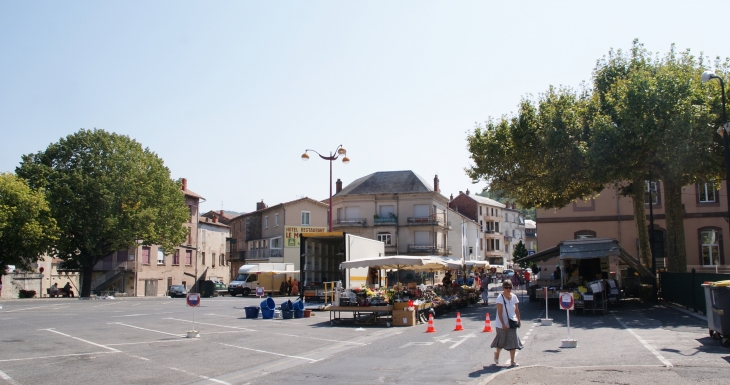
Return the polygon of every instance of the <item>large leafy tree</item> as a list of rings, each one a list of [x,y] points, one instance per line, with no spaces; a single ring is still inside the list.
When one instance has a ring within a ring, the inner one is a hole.
[[[160,244],[164,249],[171,250],[185,240],[187,232],[182,224],[190,218],[180,186],[170,178],[170,172],[157,155],[128,137],[100,130],[82,130],[50,145],[45,151],[23,156],[21,164],[16,171],[19,176],[28,180],[31,187],[44,189],[53,216],[58,223],[60,235],[55,248],[58,257],[64,259],[68,266],[82,269],[81,296],[90,296],[93,266],[105,256],[116,250],[127,249],[138,244]]]
[[[54,241],[58,239],[58,230],[55,219],[51,215],[51,210],[42,191],[31,189],[26,181],[10,173],[0,173],[0,274],[6,270],[7,265],[14,265],[22,269],[30,269],[30,264],[42,258],[43,255],[50,251]]]
[[[717,110],[717,99],[709,97],[708,86],[700,83],[700,75],[704,68],[703,62],[686,52],[677,55],[673,50],[662,58],[653,57],[636,40],[630,53],[612,52],[597,63],[593,77],[593,87],[578,93],[566,88],[556,89],[552,87],[535,101],[523,99],[515,116],[489,121],[485,128],[477,127],[467,138],[474,165],[466,170],[473,179],[487,179],[495,189],[502,189],[523,205],[546,209],[562,207],[575,200],[590,197],[608,186],[616,186],[622,194],[632,197],[643,262],[647,265],[650,260],[644,204],[644,185],[650,174],[664,182],[666,200],[664,204],[667,221],[669,270],[686,271],[686,261],[681,200],[681,187],[696,180],[718,180],[721,176],[720,138],[707,124],[718,120],[711,112]]]

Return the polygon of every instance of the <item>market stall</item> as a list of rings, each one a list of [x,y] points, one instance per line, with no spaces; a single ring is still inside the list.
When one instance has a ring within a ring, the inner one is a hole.
[[[534,263],[541,262],[542,268],[534,285],[530,287],[530,300],[544,300],[546,293],[548,299],[557,298],[560,292],[572,292],[575,300],[575,308],[587,311],[606,313],[609,304],[619,304],[621,289],[621,276],[630,268],[642,275],[654,276],[624,249],[620,245],[617,240],[609,238],[588,238],[562,241],[557,246],[518,260],[519,263]],[[554,271],[551,266],[556,266]]]

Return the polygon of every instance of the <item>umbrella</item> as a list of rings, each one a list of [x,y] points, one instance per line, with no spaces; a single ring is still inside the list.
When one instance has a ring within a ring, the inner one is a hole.
[[[340,265],[341,269],[348,269],[366,267],[371,267],[388,270],[400,270],[404,269],[417,270],[442,269],[448,268],[446,263],[442,260],[427,256],[401,256],[397,255],[393,256],[375,257],[343,262]]]

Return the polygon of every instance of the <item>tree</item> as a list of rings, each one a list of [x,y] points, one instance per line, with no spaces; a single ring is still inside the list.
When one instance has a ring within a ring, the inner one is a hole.
[[[574,200],[590,198],[612,184],[621,194],[632,197],[643,264],[648,265],[651,261],[644,207],[645,183],[651,173],[654,180],[661,178],[665,185],[669,270],[686,272],[686,262],[681,197],[681,187],[698,180],[721,180],[722,162],[720,136],[707,128],[709,123],[716,122],[717,100],[707,97],[709,88],[699,81],[705,64],[688,53],[676,54],[673,49],[664,57],[656,58],[647,52],[639,42],[635,41],[630,54],[612,51],[598,62],[593,74],[593,87],[578,93],[566,88],[556,89],[552,87],[536,101],[523,99],[515,116],[489,121],[484,129],[478,126],[466,139],[475,165],[466,170],[472,179],[485,179],[490,182],[490,188],[502,189],[524,206],[546,209],[563,207]]]
[[[50,145],[45,151],[23,156],[21,164],[16,171],[19,176],[28,180],[31,187],[44,189],[54,217],[58,223],[61,235],[55,246],[57,256],[66,261],[67,266],[82,269],[81,296],[86,297],[91,294],[91,279],[94,265],[111,252],[130,248],[140,243],[145,245],[158,244],[170,251],[185,240],[188,231],[181,225],[190,218],[180,186],[170,178],[170,172],[157,155],[128,137],[100,130],[82,130]]]
[[[31,189],[26,181],[10,173],[0,173],[0,272],[6,271],[7,265],[15,265],[22,270],[30,270],[30,264],[42,259],[43,255],[50,251],[54,241],[58,240],[58,230],[55,219],[51,216],[51,211],[42,191]]]
[[[512,256],[513,257],[513,261],[518,263],[523,268],[527,267],[527,263],[520,262],[521,259],[528,256],[528,251],[525,246],[521,239],[516,246],[515,244],[515,247]]]

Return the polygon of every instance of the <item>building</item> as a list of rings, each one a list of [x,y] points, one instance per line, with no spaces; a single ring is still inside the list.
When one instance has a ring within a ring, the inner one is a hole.
[[[205,218],[201,219],[199,212],[199,205],[203,197],[188,189],[187,179],[182,178],[182,191],[185,196],[185,202],[190,212],[189,220],[182,225],[188,229],[187,239],[173,250],[168,251],[157,245],[139,245],[128,250],[119,250],[103,258],[94,268],[92,279],[92,293],[103,294],[143,296],[165,296],[169,285],[182,284],[189,290],[199,291],[196,283],[211,278],[220,279],[230,277],[228,264],[220,265],[221,255],[225,262],[225,241],[229,233],[228,226]],[[222,245],[217,244],[222,237]]]
[[[260,263],[294,263],[295,271],[299,269],[300,260],[299,245],[299,234],[303,232],[326,232],[328,205],[324,203],[306,197],[269,207],[263,201],[257,202],[256,211],[240,215],[230,219],[231,235],[229,240],[230,250],[231,274],[235,276],[239,267],[245,264]]]
[[[449,218],[452,223],[453,232],[449,233],[448,242],[449,248],[453,251],[452,258],[461,259],[462,257],[466,260],[485,260],[482,249],[480,249],[479,240],[481,234],[481,230],[477,222],[458,212],[449,208]]]
[[[529,253],[537,252],[538,248],[537,240],[537,236],[536,221],[527,219],[525,222],[525,245]]]
[[[607,188],[592,199],[580,200],[556,210],[537,210],[537,226],[540,230],[538,236],[540,250],[553,247],[563,240],[591,237],[615,238],[628,251],[639,257],[638,237],[634,218],[632,198],[620,196],[615,188]],[[699,272],[730,272],[726,262],[726,256],[730,251],[724,241],[729,233],[728,223],[722,218],[727,215],[727,203],[712,183],[704,183],[682,187],[682,201],[684,209],[684,228],[688,271],[694,269]],[[650,184],[653,194],[649,194],[649,182],[646,183],[645,204],[648,227],[650,195],[654,214],[655,246],[652,248],[657,267],[661,270],[665,265],[666,224],[663,205],[664,199],[661,180]]]
[[[521,240],[525,244],[524,234],[525,230],[524,216],[520,211],[516,209],[516,202],[506,202],[503,214],[504,215],[503,230],[505,246],[506,260],[505,264],[510,268],[514,268],[513,257],[514,250]]]
[[[201,215],[201,217],[212,219],[216,219],[218,223],[221,223],[226,225],[230,225],[230,220],[239,215],[242,214],[234,212],[222,210],[216,211],[211,210]]]
[[[465,193],[460,191],[458,196],[450,200],[449,205],[452,209],[477,222],[481,230],[479,241],[479,248],[483,254],[479,255],[488,261],[491,265],[501,266],[505,267],[508,262],[507,252],[505,246],[505,239],[503,223],[506,206],[500,202],[484,197],[477,195],[470,195],[469,189]]]
[[[452,229],[448,214],[448,199],[440,194],[438,176],[434,178],[433,188],[421,177],[411,171],[389,171],[373,173],[358,179],[343,188],[340,179],[336,183],[336,193],[332,198],[333,222],[332,227],[333,231],[341,231],[367,238],[383,241],[386,255],[431,255],[448,256],[452,255],[452,249],[449,245],[448,234]]]

